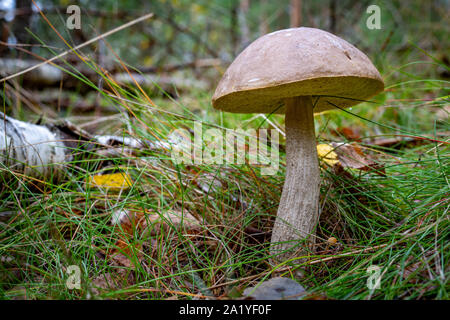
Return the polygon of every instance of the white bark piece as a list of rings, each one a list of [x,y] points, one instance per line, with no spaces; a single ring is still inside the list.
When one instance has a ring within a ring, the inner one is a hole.
[[[71,160],[72,158],[58,133],[52,131],[47,127],[33,124],[17,120],[0,113],[0,160],[3,172],[8,169],[12,171],[22,173],[28,176],[37,177],[48,177],[56,173],[56,169],[60,169],[65,162]]]

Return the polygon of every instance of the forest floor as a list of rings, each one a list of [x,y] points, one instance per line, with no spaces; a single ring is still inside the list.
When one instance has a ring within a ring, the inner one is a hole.
[[[437,77],[438,63],[422,55],[423,60],[384,62],[382,70],[387,90],[373,99],[344,111],[333,111],[315,116],[317,143],[336,149],[331,162],[328,154],[320,154],[321,177],[320,216],[314,248],[310,254],[278,264],[270,260],[270,239],[285,176],[284,119],[279,115],[262,116],[223,113],[213,109],[211,101],[212,90],[193,90],[171,96],[113,84],[114,90],[101,90],[101,104],[116,108],[116,113],[76,115],[68,108],[58,115],[96,133],[133,137],[148,144],[137,150],[117,147],[112,150],[100,146],[66,164],[63,181],[41,180],[15,174],[2,175],[0,186],[0,213],[9,218],[0,220],[0,298],[55,299],[147,299],[238,298],[246,288],[277,275],[296,279],[308,292],[304,299],[448,299],[448,280],[450,276],[449,223],[448,209],[450,204],[449,83]],[[170,142],[175,129],[193,130],[196,123],[201,123],[203,129],[272,129],[280,132],[280,168],[274,175],[262,175],[260,167],[247,164],[176,164],[164,144]],[[367,284],[375,272],[381,281],[375,289]],[[26,105],[14,113],[23,120],[28,120]],[[68,281],[80,275],[80,288],[73,288]],[[119,180],[119,185],[107,180],[112,176]],[[346,148],[336,148],[347,142]]]

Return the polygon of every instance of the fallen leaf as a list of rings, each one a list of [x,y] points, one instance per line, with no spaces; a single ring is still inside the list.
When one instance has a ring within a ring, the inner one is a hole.
[[[171,228],[187,232],[200,229],[201,224],[193,215],[186,211],[180,212],[173,210],[159,213],[147,211],[122,210],[118,210],[112,213],[111,224],[116,227],[114,229],[118,236],[118,239],[115,244],[115,248],[106,252],[107,256],[112,260],[118,264],[130,268],[135,268],[131,260],[132,255],[137,255],[138,260],[140,259],[142,246],[141,242],[133,241],[136,233],[143,235],[148,233],[153,236],[157,235],[162,231],[167,231]]]
[[[340,127],[336,129],[331,131],[334,135],[338,136],[342,136],[349,140],[359,141],[361,138],[360,130],[357,128],[344,127]]]
[[[392,148],[406,147],[410,147],[422,144],[433,142],[443,143],[445,139],[450,135],[450,131],[444,131],[442,132],[436,132],[435,135],[427,135],[420,137],[408,136],[400,135],[395,137],[389,138],[380,138],[373,140],[369,139],[365,139],[364,142],[368,144],[385,147]]]
[[[192,183],[196,185],[200,189],[202,190],[204,194],[217,193],[223,193],[226,188],[225,184],[221,181],[227,181],[226,172],[222,171],[217,173],[203,172],[198,172],[195,167],[190,167],[189,170],[194,176]],[[233,194],[229,194],[231,198],[234,202],[239,202],[240,199]],[[241,206],[247,206],[247,203],[241,202]]]
[[[380,175],[385,175],[385,170],[383,165],[374,161],[370,156],[362,151],[361,147],[355,144],[339,143],[332,143],[334,150],[337,155],[340,165],[345,168],[349,168],[367,171],[373,171]]]
[[[339,162],[337,154],[333,151],[334,149],[333,147],[327,144],[320,144],[318,145],[317,146],[317,152],[320,159],[329,165],[332,166],[336,165]]]
[[[109,291],[113,290],[117,290],[134,284],[135,280],[133,274],[127,270],[123,268],[116,268],[115,270],[104,274],[101,274],[93,279],[91,283],[91,289],[92,293],[96,296]]]
[[[191,214],[185,210],[183,212],[170,210],[159,214],[158,213],[154,213],[148,216],[145,226],[148,232],[152,235],[156,235],[162,230],[167,231],[172,227],[178,230],[182,230],[186,231],[199,229],[201,225],[199,221]]]
[[[448,121],[450,113],[450,105],[446,105],[436,111],[436,116],[439,120],[443,120]]]
[[[116,173],[112,174],[95,175],[88,180],[92,186],[109,190],[118,190],[125,189],[129,188],[132,184],[131,178],[128,174],[124,173]]]
[[[200,228],[200,223],[193,215],[186,211],[182,212],[172,210],[159,213],[147,211],[146,212],[127,210],[120,210],[113,213],[111,223],[114,225],[120,225],[122,230],[129,235],[132,235],[135,230],[144,232],[149,231],[152,235],[156,235],[163,229],[167,231],[171,226],[177,229],[183,228],[186,230]]]

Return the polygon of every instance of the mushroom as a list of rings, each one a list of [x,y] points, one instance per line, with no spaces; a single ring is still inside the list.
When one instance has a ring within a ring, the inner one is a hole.
[[[314,241],[313,230],[318,221],[319,211],[320,174],[317,154],[313,114],[337,107],[344,108],[354,105],[384,90],[384,83],[379,73],[366,55],[346,41],[328,32],[313,28],[302,27],[281,30],[262,36],[249,45],[232,63],[225,72],[217,87],[212,99],[212,104],[216,109],[236,113],[285,113],[286,148],[286,176],[272,236],[271,254],[275,260],[283,260],[293,256],[292,247],[298,246],[299,240],[309,238],[311,245]]]

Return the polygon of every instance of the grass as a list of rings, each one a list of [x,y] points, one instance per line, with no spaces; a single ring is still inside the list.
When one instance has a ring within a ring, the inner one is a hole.
[[[282,154],[281,169],[276,176],[260,176],[259,169],[249,166],[175,166],[165,150],[142,150],[136,155],[119,150],[117,156],[103,158],[96,156],[71,163],[67,179],[62,184],[34,183],[19,176],[2,184],[2,208],[19,214],[2,224],[0,254],[2,258],[0,296],[6,299],[25,297],[29,299],[77,299],[81,298],[162,299],[174,296],[189,299],[193,296],[213,296],[222,298],[237,296],[246,287],[276,274],[299,279],[312,295],[334,299],[415,299],[419,298],[448,299],[449,223],[448,219],[449,193],[449,146],[445,143],[425,141],[417,145],[406,145],[399,148],[375,148],[387,174],[383,177],[375,172],[344,169],[345,174],[322,163],[321,220],[317,230],[316,252],[310,256],[308,262],[293,260],[281,265],[272,265],[269,259],[270,234],[282,187],[284,171]],[[110,223],[112,212],[122,209],[162,215],[172,210],[194,215],[203,225],[202,230],[182,232],[174,226],[152,235],[135,229],[130,233]],[[133,125],[133,135],[150,141],[166,140],[171,130],[181,126],[190,127],[190,121],[169,114],[162,112],[135,110],[138,120]],[[86,182],[89,176],[106,168],[112,171],[127,171],[133,178],[133,185],[128,191],[117,193],[91,188]],[[397,110],[397,121],[382,114],[375,122],[364,122],[361,126],[371,132],[378,125],[385,124],[409,131],[416,130],[425,123],[412,121],[412,112],[421,113],[422,109],[412,107],[406,112]],[[319,116],[319,141],[342,140],[330,134],[330,127],[348,124],[358,128],[362,119],[334,114]],[[231,127],[247,116],[232,115],[220,122],[219,114],[208,107],[203,119],[208,123]],[[81,268],[82,290],[69,290],[66,286],[66,268],[74,264]],[[368,277],[367,268],[372,265],[380,265],[382,277],[380,289],[369,290],[366,285]],[[113,260],[111,252],[120,252],[127,247],[128,262]],[[338,238],[338,245],[327,245],[327,239],[332,236]],[[261,125],[261,118],[247,122],[249,127]],[[273,121],[281,124],[281,118],[273,117]],[[361,112],[371,113],[368,106]],[[125,247],[119,245],[124,238]],[[171,105],[175,109],[183,107]]]
[[[117,147],[113,153],[100,154],[101,146],[93,150],[73,150],[83,154],[66,166],[66,178],[59,182],[33,180],[2,169],[0,188],[0,211],[14,212],[11,219],[0,220],[0,299],[101,299],[186,299],[212,297],[222,299],[239,297],[244,289],[274,275],[291,276],[307,288],[309,299],[448,299],[449,257],[449,173],[448,114],[440,118],[436,115],[448,106],[448,81],[427,79],[416,75],[411,81],[409,67],[435,68],[436,64],[418,62],[402,65],[386,77],[387,90],[372,103],[364,103],[345,112],[332,112],[315,116],[318,143],[358,142],[366,155],[376,158],[379,166],[366,170],[332,167],[321,161],[321,216],[314,253],[276,265],[270,260],[270,236],[284,180],[284,140],[281,141],[280,170],[274,176],[263,176],[256,165],[177,165],[171,161],[169,149],[148,147],[132,151]],[[172,131],[179,128],[193,128],[193,121],[203,121],[203,128],[283,128],[283,117],[270,115],[270,122],[254,115],[225,114],[212,109],[210,102],[211,92],[187,92],[173,98],[162,95],[148,97],[147,92],[136,86],[126,88],[105,78],[101,105],[115,105],[121,116],[97,123],[97,132],[129,136],[153,143],[167,142]],[[201,224],[201,229],[181,229],[169,221],[143,231],[138,223],[112,225],[111,216],[122,209],[142,215],[149,226],[151,217],[166,219],[169,212],[193,215]],[[98,189],[86,183],[94,173],[127,172],[132,178],[132,187],[121,191]],[[401,136],[422,137],[411,142],[401,142],[387,147],[373,146],[370,139]],[[66,285],[69,265],[77,265],[81,271],[81,290],[70,290]],[[379,289],[368,289],[369,266],[380,266],[381,281]],[[341,129],[348,128],[361,138],[350,138]],[[333,246],[327,241],[334,236],[338,242]],[[11,100],[4,99],[6,108],[14,104]],[[79,76],[88,85],[96,85]]]

